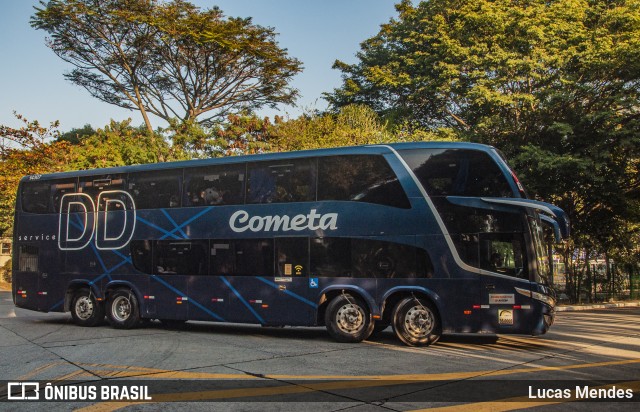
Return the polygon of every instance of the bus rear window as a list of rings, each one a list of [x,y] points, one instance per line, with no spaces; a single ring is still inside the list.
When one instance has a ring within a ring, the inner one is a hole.
[[[461,196],[478,197],[482,196],[497,197],[510,197],[514,195],[507,178],[498,165],[487,153],[478,150],[458,149],[416,149],[398,151],[417,177],[429,196]]]
[[[50,183],[46,182],[27,182],[22,185],[21,195],[22,211],[30,213],[49,213],[50,188]]]

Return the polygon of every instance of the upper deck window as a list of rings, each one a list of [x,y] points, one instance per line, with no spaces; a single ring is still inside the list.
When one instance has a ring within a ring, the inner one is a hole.
[[[27,182],[23,184],[21,194],[22,210],[26,212],[42,214],[52,212],[59,212],[60,210],[62,195],[70,193],[74,193],[76,189],[76,178],[70,179],[62,179],[44,182]]]
[[[362,155],[346,155],[344,156],[324,157],[318,158],[318,200],[337,200],[366,202],[401,208],[410,208],[409,201],[395,174],[387,162],[382,156]]]
[[[166,170],[134,173],[129,174],[128,183],[129,193],[133,196],[135,203],[136,209],[171,208],[180,206],[180,201],[182,174],[182,169],[176,169],[172,170]]]
[[[316,194],[316,164],[315,159],[291,159],[273,162],[263,162],[248,164],[247,203],[274,203],[314,201]]]
[[[479,197],[483,196],[494,197],[510,197],[514,196],[513,192],[505,175],[496,162],[486,153],[478,150],[460,149],[415,149],[398,151],[417,177],[429,196],[460,196]]]
[[[184,185],[185,191],[183,202],[183,206],[206,206],[223,205],[242,204],[244,200],[245,164],[227,165],[192,168],[185,169]]]

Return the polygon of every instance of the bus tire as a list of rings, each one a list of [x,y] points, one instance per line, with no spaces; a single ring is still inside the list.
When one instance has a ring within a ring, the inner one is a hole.
[[[77,325],[87,327],[95,326],[102,322],[105,316],[104,307],[101,303],[97,301],[94,294],[89,289],[81,288],[74,293],[71,308],[71,314],[74,321]]]
[[[112,327],[120,329],[132,329],[140,324],[139,307],[135,294],[130,289],[119,289],[110,293],[107,302],[107,317],[108,321]]]
[[[353,343],[362,341],[370,336],[374,327],[370,312],[366,304],[360,299],[348,294],[343,294],[336,297],[328,304],[325,315],[325,322],[328,333],[338,342]]]
[[[441,332],[441,327],[439,318],[436,311],[431,303],[425,300],[414,297],[407,297],[399,302],[395,307],[393,312],[392,319],[393,328],[396,335],[402,342],[409,346],[426,346],[435,343],[440,338]]]

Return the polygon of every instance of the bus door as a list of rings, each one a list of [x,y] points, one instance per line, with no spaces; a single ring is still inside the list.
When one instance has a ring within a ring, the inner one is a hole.
[[[235,246],[237,276],[225,278],[229,291],[228,320],[267,325],[309,325],[315,310],[313,303],[308,300],[310,286],[309,271],[309,239],[305,237],[283,237],[274,239],[255,239],[236,241]]]
[[[523,312],[531,309],[531,299],[523,293],[517,293],[517,289],[530,291],[529,271],[526,247],[522,233],[481,233],[480,238],[480,261],[481,267],[489,272],[481,276],[481,297],[482,309],[485,314],[483,325],[496,332],[514,332],[527,327],[521,322],[528,317],[522,316]]]
[[[186,320],[190,317],[190,306],[191,294],[196,291],[189,291],[188,282],[190,276],[207,275],[208,262],[207,257],[208,242],[199,240],[160,240],[154,243],[153,254],[153,275],[149,286],[150,296],[155,304],[155,319]]]

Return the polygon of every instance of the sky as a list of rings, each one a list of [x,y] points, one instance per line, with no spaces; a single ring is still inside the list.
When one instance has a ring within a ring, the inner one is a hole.
[[[268,109],[257,113],[263,116],[278,115],[296,117],[306,108],[324,109],[327,103],[322,98],[322,92],[329,92],[341,85],[340,72],[331,68],[336,59],[355,64],[360,43],[378,32],[381,25],[398,15],[394,7],[396,0],[193,0],[194,4],[204,9],[217,6],[229,17],[252,17],[254,24],[275,28],[280,46],[287,49],[289,54],[303,62],[304,70],[295,77],[291,85],[301,91],[296,106],[281,106],[279,112]],[[64,79],[63,74],[70,71],[73,67],[59,58],[45,45],[46,32],[31,28],[29,20],[39,0],[0,0],[0,55],[2,59],[0,66],[0,124],[18,128],[20,123],[13,115],[14,111],[32,121],[37,120],[42,126],[58,120],[62,132],[89,124],[98,129],[106,125],[112,120],[120,121],[131,118],[133,126],[143,124],[142,118],[138,113],[101,102],[82,88]],[[152,121],[154,127],[167,125],[156,117]]]

